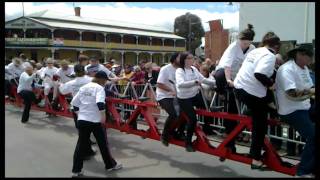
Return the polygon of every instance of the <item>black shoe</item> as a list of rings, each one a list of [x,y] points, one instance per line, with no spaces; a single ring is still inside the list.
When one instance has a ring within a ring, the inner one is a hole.
[[[20,122],[25,123],[29,122],[27,121],[21,120],[23,121]]]
[[[163,145],[168,147],[169,146],[169,142],[168,141],[166,137],[165,139],[162,135],[160,139]]]
[[[174,139],[183,141],[187,138],[186,137],[184,134],[185,133],[181,133],[175,132],[173,135],[173,137]]]
[[[193,145],[186,145],[186,151],[189,152],[195,152],[195,151],[192,146]]]

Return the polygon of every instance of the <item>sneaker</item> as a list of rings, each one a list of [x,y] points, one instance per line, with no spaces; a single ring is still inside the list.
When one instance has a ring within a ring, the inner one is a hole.
[[[118,170],[122,168],[123,168],[122,164],[117,163],[114,167],[107,169],[105,169],[109,172],[114,170]]]
[[[311,174],[305,174],[303,175],[295,175],[295,177],[300,178],[315,178],[315,175]]]
[[[79,177],[84,176],[84,173],[81,171],[82,172],[72,173],[72,177]]]
[[[186,151],[189,152],[195,152],[195,151],[192,146],[193,145],[186,145]]]
[[[161,138],[160,139],[163,145],[168,147],[169,145],[168,140],[165,138],[161,136]]]

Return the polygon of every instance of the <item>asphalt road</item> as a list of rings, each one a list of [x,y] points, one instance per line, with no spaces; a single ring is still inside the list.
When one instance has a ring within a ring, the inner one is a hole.
[[[124,168],[120,170],[109,173],[105,171],[100,152],[90,160],[84,162],[84,166],[83,170],[86,176],[93,177],[292,177],[287,175],[271,171],[256,171],[251,170],[249,165],[244,164],[229,160],[221,163],[217,157],[198,152],[186,152],[184,148],[172,145],[168,147],[163,146],[160,142],[148,139],[143,139],[134,135],[129,135],[112,129],[108,129],[108,138],[111,151],[115,159],[123,164]],[[31,111],[29,121],[26,125],[20,122],[22,110],[11,105],[5,105],[5,177],[71,177],[73,154],[77,138],[77,133],[72,119],[61,117],[47,117],[44,112]],[[95,144],[94,149],[99,149]]]

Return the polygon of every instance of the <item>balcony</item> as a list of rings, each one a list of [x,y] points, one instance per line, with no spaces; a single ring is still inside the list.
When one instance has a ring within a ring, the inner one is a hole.
[[[104,43],[105,42],[87,41],[82,41],[81,44],[79,40],[68,40],[56,38],[55,40],[50,39],[46,38],[5,38],[5,42],[6,46],[44,46],[65,47],[90,48],[103,49],[105,48],[110,49],[132,50],[157,51],[185,51],[185,47],[160,46],[156,45],[151,45],[153,46],[147,45],[125,44],[117,43],[112,43],[107,42],[106,47]]]
[[[143,45],[129,44],[111,43],[107,43],[107,49],[118,49],[133,50],[137,50],[154,51],[185,51],[185,47],[179,47],[161,46],[157,46]]]

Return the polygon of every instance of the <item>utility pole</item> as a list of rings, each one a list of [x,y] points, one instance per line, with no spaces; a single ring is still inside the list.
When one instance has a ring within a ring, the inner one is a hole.
[[[188,35],[189,41],[189,47],[188,49],[191,53],[191,20],[189,15],[189,31]]]
[[[23,14],[23,18],[24,16],[24,3],[22,2]]]

